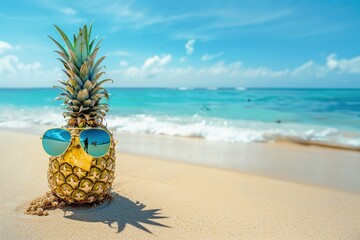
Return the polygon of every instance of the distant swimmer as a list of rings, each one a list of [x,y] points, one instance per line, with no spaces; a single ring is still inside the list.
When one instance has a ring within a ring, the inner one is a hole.
[[[281,123],[282,121],[281,120],[277,120],[276,123]]]
[[[205,105],[202,105],[200,109],[206,111],[210,111],[210,108]]]

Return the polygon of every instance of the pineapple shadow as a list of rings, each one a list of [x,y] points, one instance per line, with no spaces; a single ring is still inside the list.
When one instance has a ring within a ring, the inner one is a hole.
[[[164,216],[160,216],[160,209],[143,210],[147,206],[137,201],[135,202],[112,191],[113,200],[108,200],[102,204],[95,207],[71,207],[71,206],[63,208],[64,214],[64,218],[78,221],[89,222],[101,222],[108,225],[111,228],[115,228],[114,223],[117,223],[117,233],[122,232],[125,228],[127,224],[129,224],[148,233],[153,234],[150,230],[143,225],[144,224],[161,227],[171,228],[171,227],[157,222],[154,220],[158,219],[169,218]]]

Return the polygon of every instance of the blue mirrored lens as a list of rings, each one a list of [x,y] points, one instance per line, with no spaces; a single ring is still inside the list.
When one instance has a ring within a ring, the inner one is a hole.
[[[44,149],[49,155],[54,156],[58,156],[64,153],[68,147],[70,143],[71,139],[71,135],[70,132],[64,129],[50,129],[45,132],[42,139],[42,144]]]
[[[80,144],[84,150],[86,152],[90,155],[94,157],[100,157],[104,155],[109,151],[110,145],[110,136],[108,132],[104,130],[100,129],[86,129],[81,132],[79,137],[80,139]]]

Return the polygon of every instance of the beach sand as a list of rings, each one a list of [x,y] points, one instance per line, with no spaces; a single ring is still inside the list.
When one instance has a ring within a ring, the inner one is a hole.
[[[243,172],[181,162],[161,160],[153,157],[145,157],[117,152],[116,176],[113,192],[114,199],[94,208],[68,208],[49,211],[49,216],[42,217],[24,214],[25,209],[34,198],[41,196],[49,190],[46,177],[48,164],[48,157],[42,149],[39,137],[26,133],[0,131],[1,141],[0,182],[1,191],[0,200],[0,239],[222,239],[360,239],[360,194],[355,191],[343,191],[277,179]],[[339,164],[331,158],[346,157],[342,162],[349,161],[348,172],[352,176],[351,169],[357,173],[357,165],[352,165],[359,161],[359,152],[351,152],[322,148],[310,148],[298,145],[279,145],[274,153],[263,149],[263,145],[252,144],[247,150],[247,156],[259,156],[257,151],[262,150],[270,159],[272,154],[287,155],[289,159],[301,152],[301,158],[308,159],[312,153],[320,154],[321,161],[312,163],[306,160],[302,168],[318,169],[325,159],[330,159],[330,164]],[[269,149],[276,146],[268,144]]]

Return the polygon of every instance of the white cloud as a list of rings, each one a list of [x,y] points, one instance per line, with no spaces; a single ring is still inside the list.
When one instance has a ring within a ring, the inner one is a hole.
[[[192,55],[194,51],[194,47],[196,40],[194,39],[190,39],[190,41],[189,39],[185,45],[185,48],[188,55]]]
[[[41,63],[36,61],[28,63],[22,62],[17,56],[13,55],[6,55],[0,58],[0,76],[1,74],[0,85],[2,87],[37,87],[42,86],[51,87],[61,75],[61,73],[59,69],[46,70]]]
[[[73,8],[67,7],[63,7],[65,8],[61,8],[60,11],[65,14],[68,15],[75,15],[76,13],[76,12]]]
[[[121,61],[120,62],[120,66],[124,67],[127,66],[128,66],[128,62],[123,60]]]
[[[356,56],[348,59],[338,59],[335,54],[329,55],[323,63],[317,63],[311,60],[291,69],[286,68],[280,69],[274,69],[265,66],[253,67],[247,66],[240,61],[230,62],[219,61],[213,64],[205,66],[192,66],[186,63],[186,57],[179,58],[179,62],[184,63],[174,67],[168,65],[172,60],[172,54],[164,54],[160,55],[155,55],[146,59],[143,63],[137,66],[132,66],[125,60],[120,60],[118,70],[109,72],[114,79],[118,78],[123,80],[122,83],[130,85],[137,82],[139,86],[235,86],[242,83],[259,84],[265,83],[270,87],[274,80],[280,80],[285,84],[296,80],[300,83],[306,80],[316,82],[316,78],[321,78],[330,80],[337,76],[341,75],[340,79],[348,79],[352,74],[356,80],[360,73],[360,56]],[[25,62],[15,55],[9,54],[7,55],[0,55],[0,87],[39,87],[37,86],[50,87],[56,83],[56,79],[64,77],[60,70],[55,68],[51,69],[46,69],[43,64],[37,61]],[[2,42],[2,51],[17,48]]]
[[[184,63],[186,61],[186,57],[181,57],[179,60],[180,63]]]
[[[124,70],[125,75],[131,78],[132,77],[136,77],[140,71],[140,68],[132,66],[133,67],[130,67]]]
[[[10,44],[4,41],[0,41],[0,54],[2,54],[7,51],[12,50],[13,48]]]
[[[123,75],[129,78],[136,78],[140,76],[144,78],[152,78],[156,76],[160,73],[164,71],[165,67],[172,59],[172,55],[170,54],[163,54],[161,55],[155,55],[146,59],[142,65],[138,67],[136,66],[131,66],[114,71],[111,71],[110,73]],[[126,67],[125,62],[125,60],[122,65],[122,67]],[[127,61],[126,64],[128,64]]]
[[[123,57],[131,55],[130,52],[124,51],[114,51],[112,52],[108,55],[118,56],[122,56]]]
[[[327,57],[327,62],[326,64],[328,68],[332,70],[336,69],[338,64],[336,58],[336,54],[332,54]]]
[[[21,62],[15,55],[7,55],[1,58],[0,59],[0,73],[3,74],[9,74],[7,73],[13,74],[19,71],[20,72],[36,72],[41,66],[40,62],[35,62],[26,64]]]
[[[223,55],[224,53],[222,52],[218,52],[220,53],[212,54],[212,55],[208,53],[204,54],[201,59],[204,61],[208,61],[219,57]]]
[[[327,58],[326,66],[331,70],[335,71],[339,73],[358,74],[360,73],[360,56],[355,57],[350,59],[342,59],[338,60],[336,57],[336,54],[332,53],[334,54],[329,55]]]
[[[333,55],[329,56],[325,64],[320,64],[310,60],[292,69],[286,68],[276,70],[265,66],[255,67],[248,67],[239,61],[228,63],[222,61],[203,67],[194,67],[189,65],[180,67],[165,67],[166,59],[171,59],[170,55],[164,55],[160,56],[156,55],[147,59],[143,65],[138,67],[132,66],[112,72],[115,75],[119,74],[125,82],[132,83],[135,81],[140,82],[145,86],[157,85],[158,86],[177,86],[181,85],[198,86],[226,86],[235,85],[240,82],[254,83],[258,82],[276,80],[282,80],[285,84],[295,80],[299,81],[310,80],[315,81],[316,78],[320,78],[329,77],[329,79],[336,74],[360,74],[360,56],[349,59],[343,59],[339,60]],[[271,85],[271,82],[266,83]],[[332,63],[334,60],[336,64]]]
[[[278,70],[278,71],[265,67],[252,68],[248,68],[244,67],[240,61],[234,62],[229,64],[225,64],[225,62],[221,61],[217,63],[208,67],[203,68],[196,73],[197,76],[203,76],[207,77],[222,76],[229,78],[247,79],[266,78],[275,78],[284,76],[288,73],[288,69],[282,70]]]
[[[127,68],[114,71],[110,74],[122,76],[122,79],[127,80],[130,82],[141,81],[145,82],[145,85],[150,84],[155,84],[159,81],[166,84],[166,82],[163,82],[171,77],[170,86],[172,82],[188,82],[192,84],[196,82],[205,85],[209,84],[212,85],[220,85],[225,83],[223,82],[246,80],[250,79],[271,78],[277,78],[282,77],[288,74],[288,70],[284,70],[276,71],[266,67],[252,68],[245,68],[240,61],[227,64],[225,62],[221,61],[208,67],[195,68],[191,66],[167,68],[159,64],[161,60],[159,59],[167,59],[164,57],[160,58],[158,55],[147,59],[142,67],[131,66]]]
[[[164,54],[160,56],[158,55],[156,55],[145,60],[145,61],[142,67],[145,68],[152,66],[163,66],[170,62],[172,59],[171,53],[166,55]]]
[[[295,76],[303,76],[305,74],[312,74],[315,69],[314,66],[314,62],[311,60],[298,67],[293,70],[292,71],[292,75]]]

